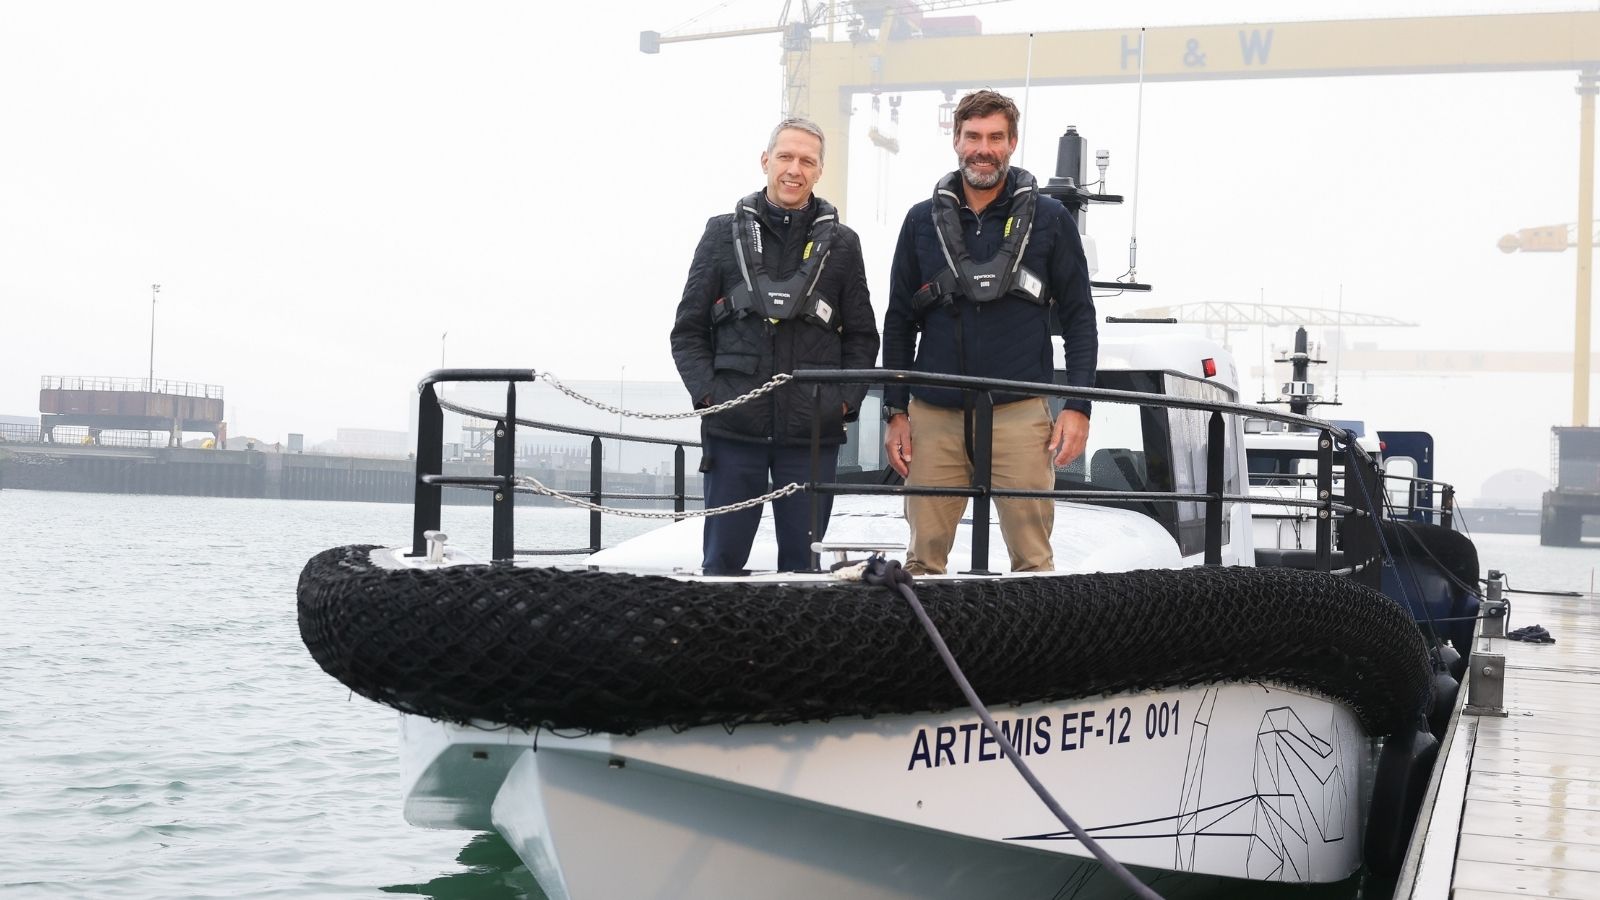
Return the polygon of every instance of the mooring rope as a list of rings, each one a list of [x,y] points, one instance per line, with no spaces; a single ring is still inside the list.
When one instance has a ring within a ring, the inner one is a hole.
[[[1086,832],[1060,805],[1026,764],[1000,729],[960,668],[939,631],[931,620],[912,587],[913,578],[896,560],[887,560],[880,553],[868,560],[861,579],[867,583],[885,587],[901,596],[911,607],[952,677],[973,709],[979,716],[985,728],[998,743],[1003,753],[1046,806],[1077,840],[1091,852],[1099,862],[1135,896],[1149,900],[1161,900],[1160,895],[1138,879]]]

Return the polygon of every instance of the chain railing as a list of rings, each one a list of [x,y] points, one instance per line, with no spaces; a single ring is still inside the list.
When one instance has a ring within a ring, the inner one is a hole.
[[[416,496],[414,510],[413,553],[425,553],[425,531],[438,528],[441,515],[441,491],[445,486],[493,490],[493,559],[507,562],[515,555],[556,555],[594,553],[602,547],[602,518],[604,514],[635,516],[639,511],[604,506],[602,438],[674,446],[673,492],[666,495],[611,492],[612,498],[634,500],[670,500],[673,504],[672,518],[687,518],[686,501],[702,499],[687,493],[686,447],[699,447],[697,441],[592,430],[521,418],[516,416],[516,385],[543,379],[539,372],[523,369],[450,369],[431,372],[419,386],[419,400]],[[590,438],[590,489],[585,499],[544,486],[556,500],[590,509],[589,545],[568,550],[518,550],[513,547],[512,510],[515,493],[537,492],[533,480],[522,482],[514,471],[515,435],[518,426]],[[442,474],[443,412],[447,410],[493,423],[493,476],[447,476]],[[503,382],[508,387],[503,411],[485,410],[441,398],[435,386],[447,382]],[[552,386],[592,406],[616,412],[613,408],[576,394],[551,376]],[[706,415],[712,410],[697,410],[695,414]]]
[[[591,512],[591,546],[572,549],[572,553],[595,552],[601,547],[601,514],[643,519],[680,519],[712,516],[757,507],[805,489],[794,482],[755,498],[722,507],[690,511],[685,507],[686,492],[684,447],[699,445],[676,439],[573,428],[552,423],[511,417],[508,424],[591,437],[591,490],[587,499],[549,487],[530,475],[513,475],[509,490],[541,495],[565,504]],[[674,493],[667,495],[613,494],[612,497],[640,500],[674,500],[673,511],[647,511],[603,505],[600,439],[675,445]],[[551,373],[530,371],[516,381],[543,381],[555,390],[587,406],[624,417],[657,421],[670,421],[706,417],[762,397],[794,379],[782,372],[756,388],[721,403],[680,413],[653,413],[626,409],[591,398],[567,386]],[[435,396],[438,407],[493,426],[496,433],[504,429],[505,418],[498,413]],[[484,488],[505,485],[498,474],[481,483],[470,484],[456,477],[445,481],[435,477],[433,484]],[[515,551],[519,553],[551,555],[553,551]]]
[[[622,517],[653,519],[678,519],[706,517],[734,512],[763,505],[767,502],[785,497],[803,490],[805,486],[793,482],[755,498],[719,507],[684,511],[646,511],[603,506],[548,487],[532,477],[523,475],[516,478],[516,485],[530,492],[549,497],[570,505],[589,510]]]
[[[632,418],[666,421],[702,417],[726,411],[768,393],[793,380],[793,376],[780,372],[760,386],[722,403],[679,413],[649,413],[623,409],[583,395],[564,385],[554,376],[547,372],[538,374],[538,378],[567,396],[587,405],[606,412]]]

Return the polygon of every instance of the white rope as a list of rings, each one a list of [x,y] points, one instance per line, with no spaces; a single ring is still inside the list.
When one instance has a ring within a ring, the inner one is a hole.
[[[832,578],[842,581],[855,582],[862,582],[868,566],[868,560],[863,560],[855,564],[832,570],[830,574]]]

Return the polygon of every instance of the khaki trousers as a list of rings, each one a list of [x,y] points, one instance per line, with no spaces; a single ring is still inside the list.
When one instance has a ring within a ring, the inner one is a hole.
[[[994,415],[991,485],[996,488],[1053,489],[1056,475],[1047,450],[1053,426],[1045,399],[1031,398],[995,406]],[[969,487],[973,481],[973,466],[966,453],[963,410],[934,406],[912,398],[909,411],[913,453],[906,484],[918,486]],[[905,567],[913,574],[944,574],[957,526],[968,503],[968,498],[907,496],[904,509],[911,532]],[[1054,520],[1054,501],[1046,499],[999,498],[994,501],[1001,532],[1009,552],[1012,571],[1053,571],[1053,553],[1049,540]]]

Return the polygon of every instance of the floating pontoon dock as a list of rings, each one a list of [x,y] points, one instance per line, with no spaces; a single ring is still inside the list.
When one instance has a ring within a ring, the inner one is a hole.
[[[1600,898],[1600,594],[1556,596],[1511,591],[1509,621],[1500,629],[1492,620],[1482,620],[1466,682],[1477,691],[1463,691],[1464,712],[1446,737],[1418,826],[1420,831],[1396,890],[1397,899],[1503,900],[1511,897]],[[1554,644],[1527,643],[1481,635],[1508,632],[1537,622],[1556,639]]]

